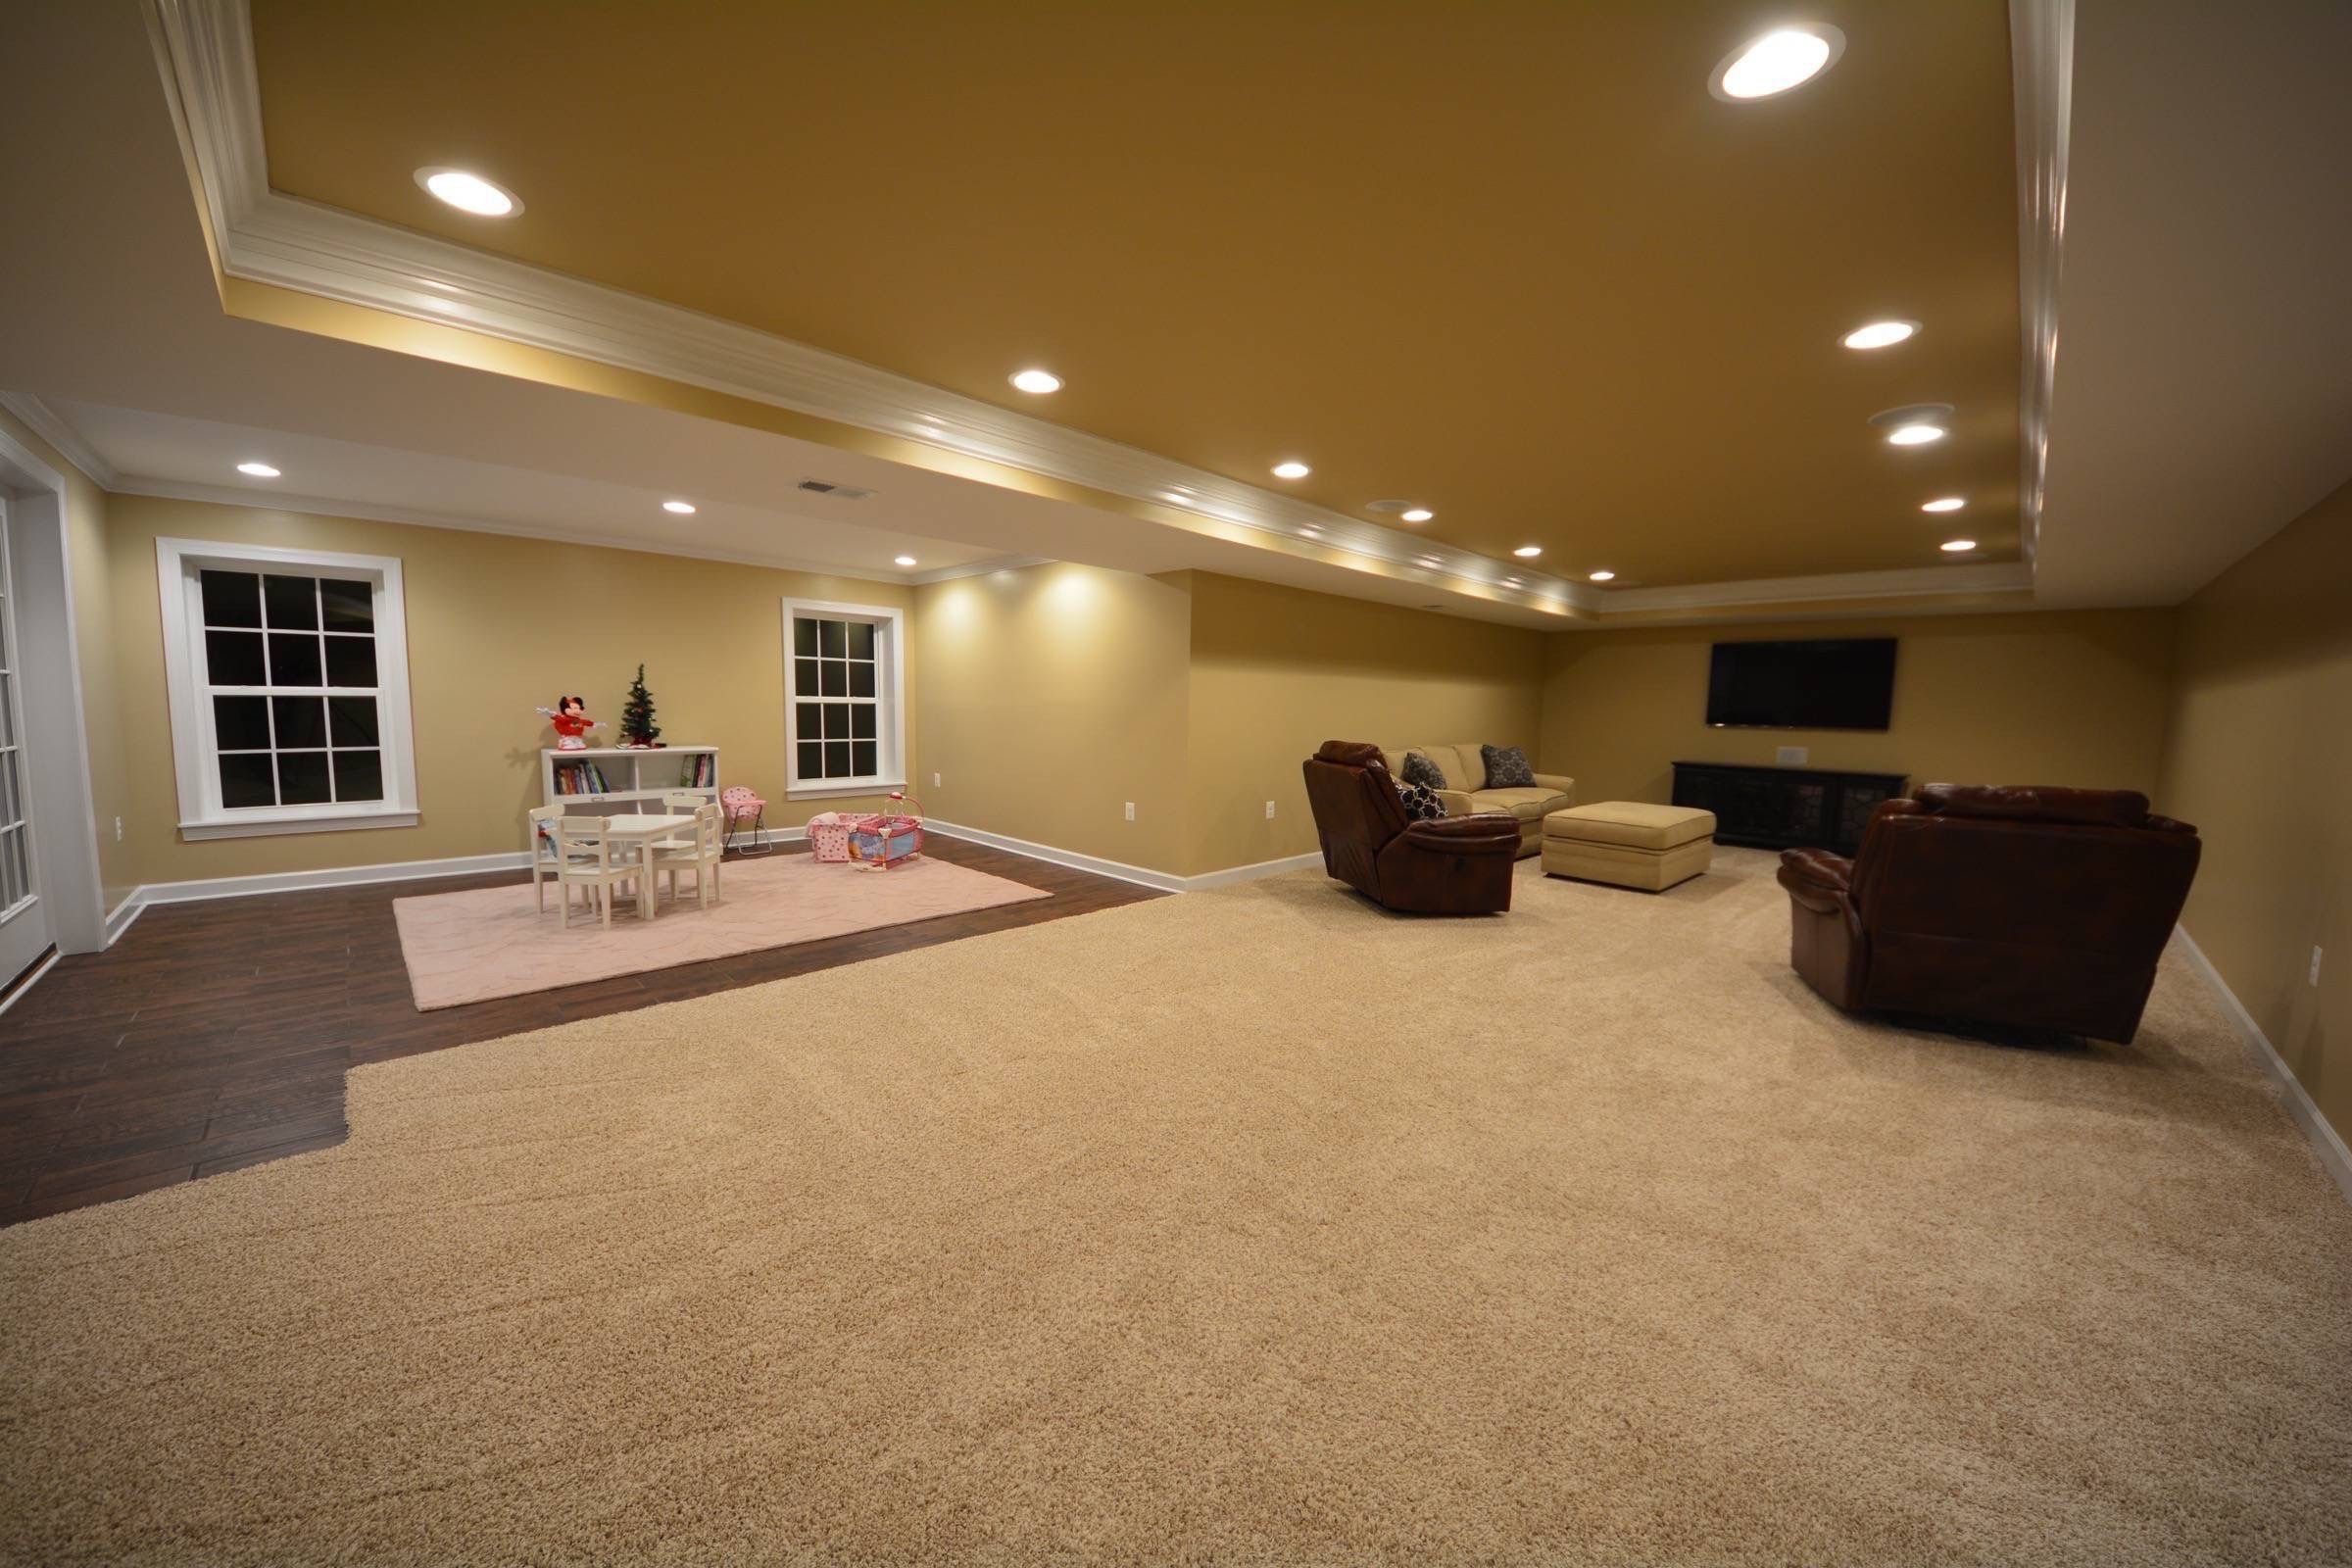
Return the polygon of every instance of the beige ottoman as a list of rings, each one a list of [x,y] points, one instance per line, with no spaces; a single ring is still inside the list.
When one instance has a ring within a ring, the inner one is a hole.
[[[1543,822],[1541,855],[1544,873],[1660,892],[1710,868],[1715,818],[1710,811],[1689,808],[1610,801],[1548,812]]]

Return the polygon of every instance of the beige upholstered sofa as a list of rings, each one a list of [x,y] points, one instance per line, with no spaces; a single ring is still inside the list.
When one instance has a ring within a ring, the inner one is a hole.
[[[1573,778],[1537,772],[1537,786],[1489,789],[1483,752],[1479,743],[1451,744],[1381,745],[1382,756],[1392,773],[1401,777],[1405,752],[1419,752],[1429,758],[1446,779],[1447,789],[1438,792],[1449,816],[1491,811],[1509,813],[1518,819],[1521,839],[1519,858],[1534,856],[1541,850],[1544,818],[1548,812],[1575,805]]]

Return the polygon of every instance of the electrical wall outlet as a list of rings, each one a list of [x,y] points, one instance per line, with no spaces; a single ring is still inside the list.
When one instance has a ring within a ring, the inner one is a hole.
[[[1136,808],[1134,803],[1128,801],[1124,806],[1124,819],[1133,822],[1136,818]]]
[[[1809,747],[1778,747],[1776,753],[1776,765],[1788,766],[1805,766],[1809,758]]]
[[[1276,803],[1272,800],[1268,800],[1265,804],[1265,816],[1269,821],[1276,817]]]
[[[115,841],[119,843],[123,842],[123,825],[122,818],[118,815],[114,820],[114,831]]]
[[[934,773],[933,784],[935,788],[941,787],[942,777],[940,772],[936,771]]]
[[[2314,987],[2319,985],[2324,950],[2316,944],[2312,949],[2307,982]]]

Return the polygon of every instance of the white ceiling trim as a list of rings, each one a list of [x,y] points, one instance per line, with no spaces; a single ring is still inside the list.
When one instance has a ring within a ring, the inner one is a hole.
[[[1695,609],[1732,608],[1802,602],[2033,590],[2034,579],[2031,567],[2021,563],[1996,563],[1769,579],[1614,591],[1608,595],[1610,612],[1621,614]]]
[[[999,572],[1018,570],[1055,564],[1049,558],[1025,556],[1008,556],[910,573],[906,580],[918,585],[927,585]]]
[[[232,275],[568,355],[829,419],[1263,533],[1290,552],[1311,545],[1350,553],[1499,603],[1568,616],[1604,617],[1641,609],[1764,605],[1798,597],[1928,595],[1960,591],[1959,568],[1936,567],[1613,592],[1417,537],[707,315],[462,246],[269,189],[247,0],[148,0],[159,66],[191,157],[222,270]],[[2021,272],[2029,347],[2021,423],[2028,484],[2020,505],[2028,562],[2010,572],[2031,586],[2055,330],[2056,224],[2063,215],[2064,115],[2071,63],[2072,0],[2013,0],[2022,193],[2041,205],[2021,213]],[[2028,21],[2058,42],[2028,47]],[[1801,596],[1784,590],[1790,582],[1814,585]],[[426,525],[465,526],[426,515]]]
[[[2046,481],[2049,421],[2054,389],[2058,304],[2071,126],[2075,0],[2010,0],[2020,217],[2021,442],[2020,523],[2022,553],[2029,567],[2035,561]]]
[[[0,392],[0,408],[5,408],[102,489],[115,490],[121,478],[116,469],[64,417],[35,395],[17,392]]]
[[[364,521],[511,536],[586,547],[772,568],[837,578],[907,585],[923,579],[908,571],[885,572],[828,564],[786,555],[720,551],[687,545],[633,541],[582,531],[551,528],[536,524],[487,520],[418,509],[273,491],[265,496],[240,487],[190,482],[124,473],[104,485],[111,493],[192,501],[257,511],[334,516]],[[997,569],[1004,562],[975,563],[968,570]]]

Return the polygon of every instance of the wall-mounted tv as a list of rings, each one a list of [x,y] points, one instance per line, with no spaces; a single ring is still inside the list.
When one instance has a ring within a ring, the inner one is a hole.
[[[1896,643],[1892,638],[1715,643],[1712,650],[1706,722],[1713,727],[1883,730],[1889,726]]]

